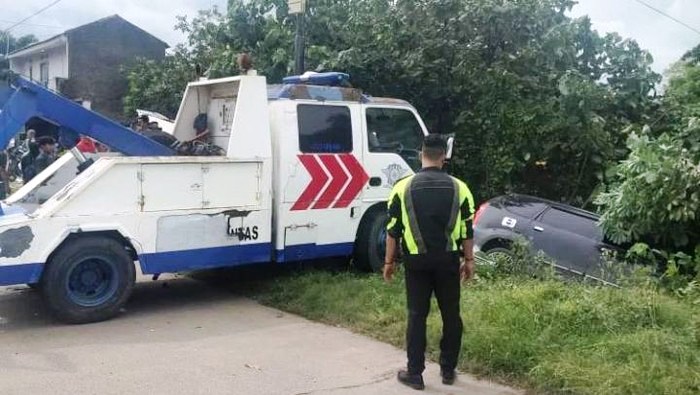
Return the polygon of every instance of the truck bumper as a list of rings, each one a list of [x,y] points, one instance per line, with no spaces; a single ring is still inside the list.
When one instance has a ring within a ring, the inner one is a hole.
[[[37,263],[35,264],[7,265],[0,266],[0,286],[24,284],[33,284],[39,282],[44,266],[45,265]]]

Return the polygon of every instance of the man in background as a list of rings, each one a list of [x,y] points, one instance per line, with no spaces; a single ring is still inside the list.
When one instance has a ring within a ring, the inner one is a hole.
[[[40,173],[54,162],[56,158],[56,144],[53,138],[49,137],[43,137],[38,141],[39,150],[39,154],[35,160],[35,164],[36,174]]]
[[[0,199],[5,199],[10,193],[10,179],[8,171],[8,154],[6,150],[2,150],[0,153],[0,182],[3,184],[0,188]]]
[[[24,142],[25,147],[24,148],[25,152],[29,152],[32,145],[36,145],[36,131],[33,129],[28,129],[26,133],[26,136]]]

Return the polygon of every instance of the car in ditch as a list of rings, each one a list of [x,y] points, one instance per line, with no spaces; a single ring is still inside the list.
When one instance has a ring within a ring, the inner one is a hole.
[[[541,251],[554,260],[557,271],[567,277],[576,276],[606,282],[610,268],[605,265],[604,255],[622,252],[623,248],[608,241],[599,225],[599,215],[576,207],[527,195],[512,194],[496,197],[482,204],[477,211],[474,219],[475,241],[475,249],[484,254],[488,261],[502,257],[508,258],[513,256],[511,248],[517,239],[523,239],[529,243],[531,249],[534,253]]]

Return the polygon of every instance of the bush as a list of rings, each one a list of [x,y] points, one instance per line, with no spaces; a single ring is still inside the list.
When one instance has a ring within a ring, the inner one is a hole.
[[[638,242],[630,248],[627,258],[630,262],[652,265],[661,276],[659,284],[675,292],[688,286],[700,272],[700,124],[698,119],[692,118],[684,129],[673,134],[665,133],[655,139],[648,128],[640,135],[632,134],[628,143],[631,152],[629,157],[615,168],[617,183],[597,198],[596,203],[604,208],[601,225],[610,239],[618,243]]]
[[[608,192],[602,193],[595,202],[605,208],[600,222],[609,238],[618,243],[646,240],[665,248],[683,248],[700,244],[700,161],[700,124],[697,119],[691,119],[686,129],[676,135],[664,134],[657,138],[651,137],[648,128],[641,135],[633,134],[629,137],[628,146],[631,152],[628,158],[620,163],[615,169],[615,182]]]

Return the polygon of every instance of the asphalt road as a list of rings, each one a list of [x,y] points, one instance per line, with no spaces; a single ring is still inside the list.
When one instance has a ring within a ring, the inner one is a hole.
[[[0,288],[0,394],[340,394],[416,394],[395,381],[395,373],[405,362],[404,352],[393,347],[352,333],[346,330],[322,325],[260,305],[219,286],[186,278],[177,278],[164,281],[139,283],[125,312],[117,318],[107,322],[80,326],[68,326],[57,323],[46,312],[37,293],[24,287]],[[429,365],[426,376],[428,394],[519,394],[515,390],[462,375],[455,387],[444,386],[439,382],[438,366]]]

